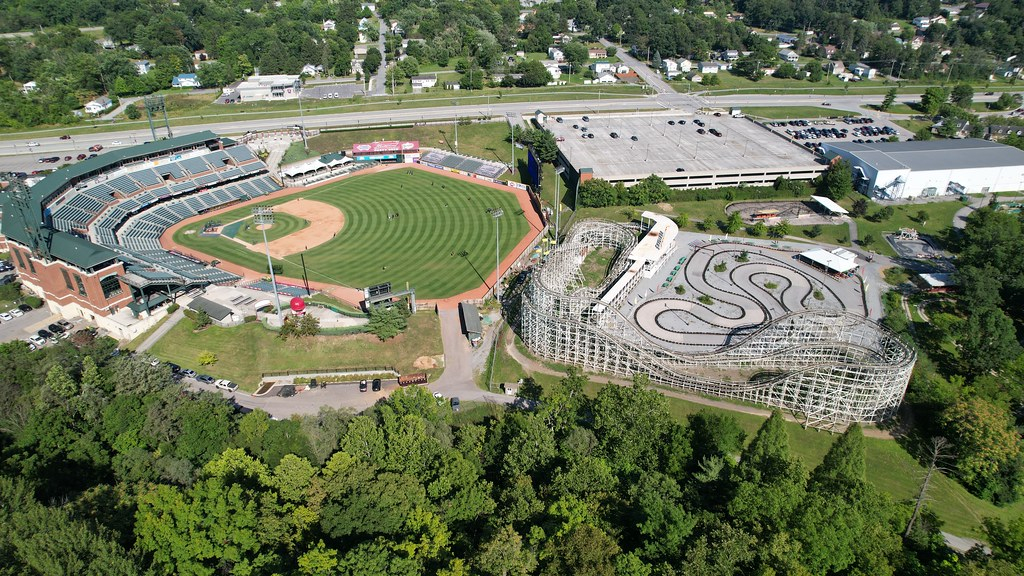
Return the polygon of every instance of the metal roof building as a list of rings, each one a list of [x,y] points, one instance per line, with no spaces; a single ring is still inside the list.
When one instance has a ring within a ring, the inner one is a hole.
[[[977,139],[953,139],[922,141],[862,143],[842,142],[822,143],[822,151],[828,159],[839,157],[851,162],[856,189],[867,195],[883,199],[897,199],[970,193],[981,193],[1019,190],[1024,188],[1024,151],[994,142]]]

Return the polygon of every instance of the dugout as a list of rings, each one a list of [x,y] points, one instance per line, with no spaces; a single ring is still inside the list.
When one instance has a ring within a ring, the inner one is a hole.
[[[468,302],[459,302],[459,311],[463,332],[472,345],[476,346],[480,342],[482,335],[482,325],[479,313],[476,307],[472,304]]]

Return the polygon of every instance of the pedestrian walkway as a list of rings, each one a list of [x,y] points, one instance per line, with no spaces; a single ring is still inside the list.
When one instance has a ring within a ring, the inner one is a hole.
[[[153,346],[177,324],[184,316],[184,306],[177,310],[165,321],[160,325],[158,329],[140,344],[136,351],[139,353],[145,352]]]

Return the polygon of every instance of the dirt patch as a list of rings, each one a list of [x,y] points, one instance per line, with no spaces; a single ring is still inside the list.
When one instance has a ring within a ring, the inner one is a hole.
[[[420,369],[424,370],[436,368],[437,366],[437,361],[431,357],[421,356],[416,359],[413,363],[413,367],[416,369]]]
[[[343,212],[336,207],[322,202],[301,198],[275,206],[275,211],[287,213],[310,222],[308,226],[294,233],[275,240],[269,243],[269,249],[272,256],[281,259],[296,253],[324,243],[334,238],[339,231],[343,228],[345,221]],[[251,250],[262,252],[262,247],[258,244],[248,246]]]
[[[659,203],[657,205],[659,209],[665,212],[670,212],[673,210],[673,206],[671,204],[667,203]]]

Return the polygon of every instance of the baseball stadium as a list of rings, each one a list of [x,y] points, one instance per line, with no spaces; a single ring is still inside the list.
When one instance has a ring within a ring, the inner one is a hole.
[[[578,221],[568,236],[531,275],[522,299],[521,338],[534,353],[554,361],[621,376],[648,374],[653,382],[700,394],[735,399],[783,409],[802,415],[807,426],[832,429],[853,422],[877,422],[892,416],[903,397],[916,357],[915,351],[880,324],[868,318],[854,260],[842,252],[830,253],[775,243],[740,243],[682,234],[670,218],[645,211],[638,226],[598,220]]]
[[[310,285],[358,306],[363,287],[383,284],[414,288],[421,299],[455,298],[469,293],[478,298],[495,283],[497,259],[505,269],[543,228],[527,192],[464,170],[376,159],[345,166],[345,176],[300,188],[282,188],[263,161],[245,144],[205,131],[115,150],[58,170],[30,187],[18,178],[9,178],[3,213],[3,228],[14,264],[25,287],[46,299],[52,310],[66,316],[82,316],[124,338],[137,335],[137,322],[182,294],[217,285],[269,290],[267,251],[286,294]],[[252,208],[260,206],[264,218],[256,224]],[[445,162],[467,163],[467,159],[443,158]]]

